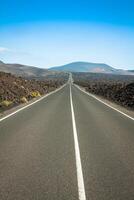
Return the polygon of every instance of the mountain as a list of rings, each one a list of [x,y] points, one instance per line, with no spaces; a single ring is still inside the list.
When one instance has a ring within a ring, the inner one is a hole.
[[[82,62],[72,62],[74,63],[70,63],[62,66],[53,67],[48,70],[51,70],[60,71],[77,72],[84,72],[101,73],[106,73],[110,74],[108,73],[115,74],[131,74],[131,72],[120,69],[116,69],[106,64],[102,63],[98,63]]]
[[[5,64],[1,61],[0,59],[0,64]]]
[[[47,74],[46,73],[48,72],[48,70],[35,67],[27,66],[28,65],[14,64],[6,64],[1,61],[0,62],[0,71],[1,71],[17,75],[18,76],[33,77],[43,76]]]
[[[134,74],[134,70],[128,70],[126,71],[130,72]]]
[[[53,77],[65,74],[64,72],[85,72],[100,73],[113,74],[130,75],[134,75],[134,70],[126,70],[116,69],[106,64],[100,63],[79,62],[75,62],[61,66],[57,67],[53,67],[48,69],[46,69],[30,66],[18,64],[7,64],[1,61],[0,62],[0,71],[13,74],[14,75],[20,76],[28,78],[35,78],[42,79],[47,76],[47,77]]]
[[[39,68],[31,66],[24,65],[18,64],[6,64],[1,61],[0,62],[0,71],[13,74],[14,75],[20,76],[28,78],[36,78],[40,79],[50,75],[54,75],[60,73],[58,72],[49,71],[48,69]]]

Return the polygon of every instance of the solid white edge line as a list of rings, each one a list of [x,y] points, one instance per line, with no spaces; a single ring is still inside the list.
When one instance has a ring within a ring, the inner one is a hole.
[[[51,95],[52,94],[56,93],[57,92],[67,85],[68,84],[64,84],[64,85],[57,89],[47,94],[35,101],[19,109],[15,111],[10,114],[9,114],[2,118],[0,118],[0,122],[1,122],[6,119],[10,117],[23,110],[29,107],[38,102]]]
[[[74,142],[75,152],[76,162],[77,178],[78,186],[78,190],[79,200],[86,200],[85,188],[84,184],[84,180],[83,176],[82,167],[80,155],[80,153],[78,139],[76,124],[74,110],[72,96],[71,83],[70,86],[70,102],[71,106],[72,122],[73,130]]]
[[[94,95],[87,92],[80,88],[78,85],[74,84],[74,86],[78,88],[79,90],[83,92],[89,96],[94,98],[105,105],[120,113],[121,114],[134,121],[134,118],[117,109],[118,108],[113,108],[115,107],[111,106],[105,102],[95,96]]]

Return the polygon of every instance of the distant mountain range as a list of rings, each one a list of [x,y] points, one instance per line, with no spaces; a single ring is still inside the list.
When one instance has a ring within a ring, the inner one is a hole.
[[[57,72],[50,71],[47,69],[46,69],[30,66],[18,64],[7,64],[1,61],[0,62],[0,71],[13,74],[15,75],[24,77],[29,78],[39,78],[37,79],[43,78],[50,75],[54,75],[60,73],[62,72],[55,71]]]
[[[130,75],[134,75],[134,70],[127,70],[117,69],[110,66],[106,64],[100,63],[79,62],[75,62],[71,63],[61,66],[54,67],[47,69],[40,68],[36,67],[18,64],[7,64],[1,61],[0,62],[0,71],[1,71],[24,77],[29,78],[36,78],[41,79],[47,76],[53,76],[66,72],[85,72],[100,73],[113,74]]]
[[[85,72],[100,73],[117,74],[128,75],[126,74],[134,75],[134,70],[127,70],[117,69],[110,66],[106,64],[100,63],[81,62],[75,62],[71,63],[64,65],[50,68],[49,70],[61,71],[74,72]]]

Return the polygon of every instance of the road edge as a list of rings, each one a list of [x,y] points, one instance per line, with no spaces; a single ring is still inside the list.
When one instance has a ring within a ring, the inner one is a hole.
[[[42,100],[53,94],[57,92],[63,88],[68,84],[66,83],[57,89],[43,96],[35,101],[24,106],[20,108],[15,111],[14,111],[9,114],[8,114],[5,116],[1,118],[0,117],[0,122],[1,122],[6,119],[10,117],[23,110],[29,107]]]
[[[75,84],[72,84],[82,92],[95,99],[108,107],[114,110],[128,118],[134,121],[134,118],[127,114],[112,106],[105,102],[99,98],[92,94],[87,92],[79,86]]]

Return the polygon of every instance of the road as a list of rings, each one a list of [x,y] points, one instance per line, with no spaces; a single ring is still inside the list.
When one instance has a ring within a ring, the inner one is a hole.
[[[119,113],[84,93],[74,86],[68,83],[65,87],[45,98],[33,105],[19,112],[0,122],[0,200],[88,200],[134,200],[134,121]]]

